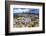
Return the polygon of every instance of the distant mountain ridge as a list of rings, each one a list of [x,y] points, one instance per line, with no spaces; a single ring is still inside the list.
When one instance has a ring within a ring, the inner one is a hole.
[[[16,15],[19,16],[26,16],[35,15],[39,16],[39,9],[35,9],[23,8],[14,8],[13,15],[16,16]]]
[[[35,13],[13,13],[14,16],[29,16],[34,15],[35,17],[35,15],[39,16],[38,12],[37,14]]]

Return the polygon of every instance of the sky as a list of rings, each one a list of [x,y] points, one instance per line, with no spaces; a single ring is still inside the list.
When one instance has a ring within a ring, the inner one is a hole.
[[[39,13],[39,9],[35,9],[27,8],[14,8],[13,11],[13,13],[37,13],[35,14]]]

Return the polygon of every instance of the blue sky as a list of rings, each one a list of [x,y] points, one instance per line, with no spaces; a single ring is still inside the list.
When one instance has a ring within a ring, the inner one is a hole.
[[[39,13],[39,9],[35,9],[27,8],[14,8],[13,11],[13,13],[24,13],[22,12],[27,13],[27,12],[30,13],[37,13],[35,14]]]

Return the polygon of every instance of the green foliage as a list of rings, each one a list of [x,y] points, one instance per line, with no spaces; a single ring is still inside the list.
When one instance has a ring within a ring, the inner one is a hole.
[[[22,26],[27,27],[35,27],[36,24],[38,25],[39,23],[39,18],[34,16],[30,16],[31,20],[30,18],[31,22],[25,25],[25,23],[22,23],[22,22],[18,24],[20,25],[16,24],[16,27],[24,27]],[[17,19],[23,19],[25,17],[21,16],[15,16],[14,19],[16,18]],[[35,23],[36,21],[37,23]]]

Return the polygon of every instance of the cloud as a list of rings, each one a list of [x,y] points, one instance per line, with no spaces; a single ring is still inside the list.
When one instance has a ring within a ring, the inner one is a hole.
[[[28,13],[26,12],[31,13],[37,13],[35,14],[39,13],[39,9],[35,9],[25,8],[14,8],[13,11],[13,13],[21,13],[25,12]]]
[[[28,9],[14,9],[13,12],[16,13],[28,12],[30,10]]]

